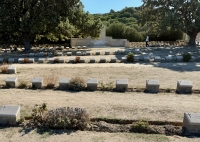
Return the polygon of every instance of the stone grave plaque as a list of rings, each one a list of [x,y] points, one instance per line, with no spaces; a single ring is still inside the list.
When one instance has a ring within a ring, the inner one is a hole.
[[[30,58],[28,59],[29,63],[34,63],[34,58]]]
[[[177,83],[177,92],[180,93],[191,93],[192,92],[192,88],[193,86],[191,82],[186,80],[178,80]]]
[[[49,63],[53,64],[54,62],[54,58],[50,58],[48,59]]]
[[[95,63],[95,58],[90,58],[90,63]]]
[[[34,57],[36,55],[34,53],[30,53],[29,56],[30,57]]]
[[[61,78],[59,81],[59,89],[64,90],[70,89],[69,88],[69,83],[70,79],[66,78]]]
[[[90,51],[86,51],[86,55],[90,55],[92,53]]]
[[[61,52],[57,52],[58,57],[59,56],[63,56],[63,53]]]
[[[38,61],[38,63],[44,63],[45,58],[39,58]]]
[[[68,60],[69,63],[74,63],[74,58],[69,58],[69,62]]]
[[[140,54],[140,52],[141,54],[140,49],[134,49],[134,54]]]
[[[39,77],[35,78],[33,78],[32,81],[32,88],[41,89],[43,85],[43,78]]]
[[[154,56],[154,62],[161,62],[161,60],[162,60],[160,56]]]
[[[118,60],[117,59],[116,57],[111,57],[110,63],[114,63]]]
[[[176,61],[180,62],[183,61],[183,56],[176,56]]]
[[[170,55],[166,56],[165,55],[165,60],[169,62],[173,61],[172,60],[172,56]]]
[[[17,72],[17,70],[15,66],[9,66],[8,69],[8,73],[11,74],[16,74]]]
[[[65,59],[63,58],[59,58],[59,63],[65,63]]]
[[[24,58],[19,58],[18,61],[18,63],[24,63]]]
[[[16,123],[20,118],[20,106],[11,106],[5,105],[1,107],[0,110],[0,124],[5,125],[15,125]]]
[[[122,57],[121,60],[122,58],[122,62],[127,62],[127,57]]]
[[[96,51],[96,55],[100,55],[100,51]]]
[[[126,91],[128,87],[128,79],[117,79],[116,82],[116,90],[121,91]]]
[[[72,56],[72,52],[67,52],[67,56]]]
[[[100,58],[100,61],[98,62],[102,63],[106,63],[106,59],[104,58]]]
[[[9,58],[8,61],[8,63],[14,63],[15,59],[13,58]]]
[[[80,63],[85,63],[85,58],[80,58]]]
[[[182,125],[183,129],[183,134],[186,135],[196,135],[200,136],[200,113],[184,113],[183,126]]]
[[[150,61],[150,57],[148,55],[144,55],[143,58],[144,62],[149,62]]]
[[[79,51],[77,52],[76,53],[77,56],[81,56],[83,54]]]
[[[135,62],[139,61],[140,57],[141,56],[135,55],[134,58],[134,62]]]
[[[87,81],[87,89],[91,91],[96,91],[98,86],[98,79],[94,78],[89,78]]]
[[[0,58],[0,63],[3,63],[4,58]]]
[[[5,81],[6,82],[6,86],[12,88],[13,88],[17,87],[18,83],[18,78],[16,77],[7,77]]]
[[[190,62],[194,62],[196,59],[194,56],[191,56]]]
[[[160,85],[158,80],[146,80],[146,91],[150,93],[158,93],[159,91],[159,87]]]
[[[105,51],[105,55],[110,55],[110,51]]]

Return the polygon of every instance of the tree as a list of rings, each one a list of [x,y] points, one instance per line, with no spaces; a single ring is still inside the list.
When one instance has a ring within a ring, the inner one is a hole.
[[[88,28],[91,30],[96,30],[96,32],[92,33],[91,37],[99,37],[102,26],[99,20],[91,22],[92,18],[88,15],[90,14],[83,11],[83,6],[80,0],[0,0],[0,32],[1,36],[4,35],[8,37],[15,37],[12,35],[15,35],[23,37],[26,51],[31,48],[31,43],[30,45],[31,40],[38,40],[44,37],[52,41],[56,41],[60,39],[63,40],[68,39],[72,37],[77,34],[81,34],[83,36],[88,36],[91,32],[88,35]],[[81,19],[84,18],[88,19],[81,23]]]
[[[143,24],[148,23],[149,25],[150,26],[156,23],[159,25],[160,30],[165,30],[170,27],[175,30],[179,30],[185,33],[190,37],[189,44],[190,45],[195,45],[195,40],[197,35],[200,31],[200,1],[198,0],[143,0],[144,4],[142,5],[142,9],[141,16],[142,18],[140,22]]]

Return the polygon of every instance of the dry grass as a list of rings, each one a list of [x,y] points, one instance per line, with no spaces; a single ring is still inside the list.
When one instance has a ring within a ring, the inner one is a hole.
[[[2,73],[4,74],[8,73],[8,71],[9,65],[5,62],[4,61],[0,67]]]

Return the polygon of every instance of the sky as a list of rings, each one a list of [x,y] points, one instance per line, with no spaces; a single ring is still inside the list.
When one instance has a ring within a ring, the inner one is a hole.
[[[126,7],[138,7],[142,5],[142,0],[81,0],[84,6],[84,10],[89,12],[90,14],[94,14],[98,13],[102,14],[105,13],[109,13],[112,8],[115,11],[119,11]]]

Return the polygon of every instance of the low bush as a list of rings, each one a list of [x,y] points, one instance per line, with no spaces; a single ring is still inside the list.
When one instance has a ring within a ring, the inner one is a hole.
[[[20,81],[18,88],[23,89],[28,87],[28,86],[27,82],[23,81],[21,83]]]
[[[148,131],[149,127],[149,125],[148,121],[141,120],[137,122],[134,122],[131,127],[131,130],[135,132],[143,133]]]
[[[69,88],[70,90],[77,91],[83,91],[86,87],[86,85],[84,84],[86,84],[84,79],[83,79],[79,77],[75,77],[71,79],[70,78]]]
[[[24,58],[23,64],[24,63],[29,63],[29,58]]]
[[[5,62],[4,61],[0,67],[2,73],[4,74],[8,73],[8,71],[9,65]]]
[[[53,56],[58,56],[58,52],[55,50],[53,50],[52,53]]]
[[[54,75],[50,76],[46,76],[45,78],[45,81],[46,87],[44,88],[49,89],[53,89],[55,86],[57,79]]]
[[[134,60],[134,54],[130,52],[129,54],[128,52],[127,58],[127,62],[133,62]]]
[[[55,58],[54,61],[54,63],[59,63],[59,58]]]
[[[47,105],[45,103],[41,105],[35,105],[34,109],[32,110],[32,114],[33,118],[32,118],[34,125],[38,127],[42,127],[58,129],[76,129],[82,130],[86,129],[89,123],[89,116],[85,109],[77,108],[65,107],[49,110],[47,109]]]
[[[111,82],[104,84],[102,81],[100,84],[100,90],[103,91],[111,91],[113,88],[113,82]]]
[[[183,61],[185,62],[189,62],[191,58],[191,54],[189,53],[185,53],[187,54],[183,54]]]
[[[75,57],[75,58],[74,62],[77,63],[81,62],[80,61],[80,57]]]

